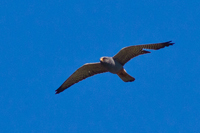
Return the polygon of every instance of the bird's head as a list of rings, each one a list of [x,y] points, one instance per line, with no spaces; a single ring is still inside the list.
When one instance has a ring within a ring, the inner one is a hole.
[[[112,57],[101,57],[100,60],[100,62],[105,64],[106,62],[106,64],[113,63],[113,61]]]
[[[101,64],[102,63],[108,62],[108,57],[101,57],[100,60]]]

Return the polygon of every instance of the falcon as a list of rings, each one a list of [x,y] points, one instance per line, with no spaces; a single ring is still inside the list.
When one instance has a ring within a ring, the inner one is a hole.
[[[94,75],[97,74],[108,72],[115,74],[116,74],[125,82],[131,82],[135,80],[136,79],[128,74],[127,73],[123,66],[130,60],[135,57],[139,55],[150,53],[151,52],[144,50],[147,49],[156,50],[173,45],[172,41],[167,41],[169,42],[158,43],[150,44],[138,45],[125,47],[120,50],[117,54],[112,57],[102,57],[100,58],[100,62],[94,63],[87,63],[82,66],[73,73],[56,91],[56,94],[60,93],[74,84],[84,79]]]

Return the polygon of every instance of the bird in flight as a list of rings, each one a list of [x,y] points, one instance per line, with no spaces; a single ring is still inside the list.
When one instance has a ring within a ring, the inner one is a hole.
[[[112,57],[102,57],[100,58],[100,62],[94,63],[87,63],[82,66],[73,73],[56,91],[56,94],[60,93],[74,84],[84,79],[94,75],[97,74],[108,72],[115,74],[116,74],[125,82],[131,82],[135,80],[135,78],[129,75],[123,67],[129,60],[139,55],[150,53],[151,52],[144,50],[146,49],[157,50],[163,48],[167,46],[173,45],[172,41],[167,41],[169,42],[158,43],[150,44],[138,45],[125,47],[120,50],[117,54]]]

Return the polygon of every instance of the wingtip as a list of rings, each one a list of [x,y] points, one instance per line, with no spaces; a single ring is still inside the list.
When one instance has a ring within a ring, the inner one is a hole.
[[[59,94],[60,93],[56,90],[55,89],[55,94]]]
[[[60,86],[56,91],[55,89],[55,94],[58,94],[63,91],[60,90]]]
[[[175,44],[175,43],[172,42],[172,41],[171,41],[164,42],[167,44],[167,46]]]

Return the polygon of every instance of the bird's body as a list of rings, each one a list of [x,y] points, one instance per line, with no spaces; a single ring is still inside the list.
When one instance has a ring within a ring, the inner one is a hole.
[[[100,63],[102,64],[104,68],[106,68],[107,71],[111,73],[116,74],[125,82],[131,82],[135,80],[135,78],[134,78],[127,74],[127,73],[123,67],[124,66],[117,61],[118,60],[113,59],[113,57],[101,57],[100,59]]]
[[[110,72],[114,74],[115,74],[124,67],[119,63],[119,62],[115,60],[111,57],[101,57],[100,59],[100,63]]]
[[[115,56],[111,57],[102,57],[100,58],[100,62],[94,63],[87,63],[75,71],[56,91],[56,94],[60,93],[74,84],[88,77],[98,74],[106,72],[110,72],[111,73],[116,74],[125,82],[131,82],[135,80],[135,78],[129,75],[123,67],[129,60],[139,55],[150,53],[150,52],[143,49],[148,49],[157,50],[161,48],[171,45],[175,44],[173,42],[172,44],[170,40],[169,42],[159,43],[142,45],[138,45],[126,47],[121,49]]]

